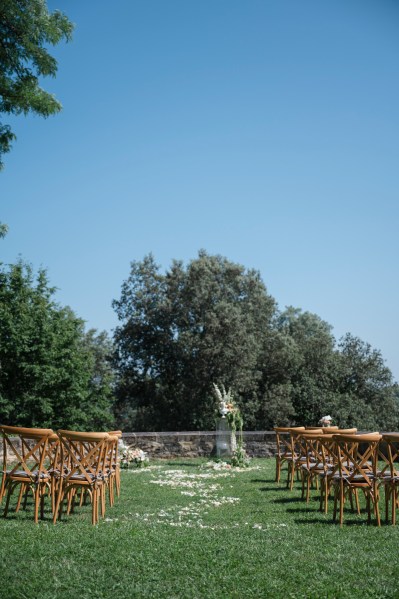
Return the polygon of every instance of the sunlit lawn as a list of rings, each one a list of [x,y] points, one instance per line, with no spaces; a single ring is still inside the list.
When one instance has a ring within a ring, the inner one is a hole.
[[[324,516],[318,511],[317,492],[308,507],[300,498],[299,486],[291,493],[273,481],[274,460],[254,460],[248,471],[217,471],[201,468],[198,460],[160,462],[149,470],[123,472],[121,497],[96,528],[90,525],[90,507],[80,508],[53,527],[48,511],[45,520],[34,526],[31,507],[15,516],[12,510],[6,519],[0,519],[0,597],[11,599],[61,597],[67,599],[152,597],[156,598],[323,597],[399,597],[399,572],[398,553],[399,527],[366,525],[366,514],[358,516],[346,511],[343,529],[332,523],[332,515]]]

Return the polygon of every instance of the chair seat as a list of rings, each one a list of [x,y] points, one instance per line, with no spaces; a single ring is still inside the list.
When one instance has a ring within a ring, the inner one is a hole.
[[[104,477],[102,474],[96,475],[89,473],[88,472],[86,476],[82,474],[74,474],[68,478],[69,481],[85,481],[89,482],[88,479],[89,477],[90,481],[90,482],[97,481],[103,481]]]
[[[13,478],[23,478],[27,480],[28,481],[37,481],[40,477],[40,480],[48,480],[50,476],[46,473],[38,473],[32,472],[31,477],[26,471],[22,470],[18,470],[14,472],[11,471],[13,470],[10,470],[6,472],[6,476]]]

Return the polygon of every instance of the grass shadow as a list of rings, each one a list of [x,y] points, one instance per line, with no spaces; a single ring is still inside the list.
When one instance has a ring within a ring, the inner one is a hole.
[[[277,498],[272,500],[274,504],[275,503],[282,504],[286,504],[302,502],[305,501],[300,497],[285,497],[281,498]]]

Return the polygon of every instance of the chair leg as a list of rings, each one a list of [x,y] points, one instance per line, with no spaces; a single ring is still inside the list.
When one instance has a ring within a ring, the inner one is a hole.
[[[344,504],[345,498],[343,481],[341,479],[340,484],[340,525],[342,528],[343,522],[344,508]]]
[[[3,516],[6,517],[8,513],[9,504],[12,492],[12,488],[11,481],[7,481],[5,488],[5,492],[8,491],[7,494],[6,502],[4,511]],[[8,486],[8,490],[7,488]]]
[[[40,493],[40,488],[41,487],[37,486],[34,489],[34,520],[35,524],[38,524],[39,514]]]
[[[18,498],[17,504],[15,512],[18,513],[19,511],[22,499],[25,489],[25,484],[23,483],[21,483]]]
[[[373,496],[374,495],[373,500],[374,498],[374,506],[375,514],[377,522],[377,526],[380,527],[381,525],[379,509],[378,500],[378,491],[375,485]]]
[[[61,518],[62,509],[62,505],[64,490],[62,486],[62,481],[60,481],[60,487],[59,487],[53,515],[53,524],[55,524],[57,520]]]
[[[334,492],[334,503],[333,516],[333,520],[336,521],[337,509],[338,497],[339,489],[338,485],[335,485]]]
[[[294,462],[292,460],[290,470],[290,489],[292,492],[294,484],[295,466]]]
[[[359,501],[358,490],[356,489],[354,489],[355,500],[356,506],[357,514],[360,515],[360,505]]]
[[[0,489],[0,504],[1,504],[5,493],[5,489],[6,477],[5,473],[2,474],[2,479]]]
[[[390,488],[388,484],[386,484],[384,485],[385,497],[385,520],[387,524],[389,519],[388,515],[389,507]]]
[[[116,492],[118,499],[120,496],[121,483],[120,478],[120,471],[118,466],[116,469],[115,477],[116,487]]]
[[[392,525],[395,525],[396,523],[396,502],[397,492],[396,487],[394,484],[391,491],[392,511]]]
[[[365,491],[366,496],[366,500],[368,517],[368,524],[372,523],[371,522],[371,514],[370,497],[370,493],[366,492]]]

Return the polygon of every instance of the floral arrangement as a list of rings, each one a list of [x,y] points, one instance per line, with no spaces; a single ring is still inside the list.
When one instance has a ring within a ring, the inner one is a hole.
[[[247,468],[250,464],[250,458],[247,453],[242,443],[239,443],[234,451],[230,462],[232,467]]]
[[[231,390],[226,391],[224,385],[219,386],[213,382],[214,395],[219,403],[219,411],[223,419],[226,418],[234,436],[237,430],[239,433],[239,438],[230,461],[230,465],[233,467],[248,467],[250,459],[247,454],[244,448],[242,430],[243,432],[243,419],[239,409],[234,402],[233,396]]]
[[[220,460],[216,460],[214,461],[209,461],[201,466],[203,468],[217,470],[231,470],[232,466],[230,463]]]
[[[133,465],[134,467],[141,468],[145,467],[149,465],[149,459],[146,452],[138,448],[134,448],[130,446],[126,446],[122,441],[119,445],[120,459],[120,465],[122,469],[128,469],[130,465]]]
[[[233,432],[238,431],[242,434],[243,420],[239,409],[234,402],[232,393],[230,389],[227,392],[223,384],[219,388],[217,384],[213,383],[214,393],[215,398],[219,401],[219,411],[223,419],[226,418]]]
[[[319,420],[319,424],[324,427],[328,427],[330,426],[332,421],[332,417],[329,415],[325,416],[324,416]]]

